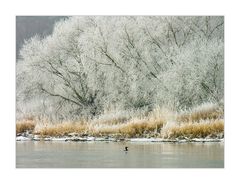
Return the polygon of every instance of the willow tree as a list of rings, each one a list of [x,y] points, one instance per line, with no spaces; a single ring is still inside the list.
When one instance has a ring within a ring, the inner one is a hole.
[[[99,114],[106,108],[133,109],[146,108],[151,109],[156,105],[173,107],[177,109],[188,108],[209,101],[219,102],[223,97],[224,69],[224,58],[223,53],[224,47],[223,36],[224,22],[223,17],[162,17],[156,16],[148,17],[118,16],[114,17],[98,16],[73,17],[59,22],[55,25],[52,35],[42,39],[36,36],[25,42],[21,54],[21,60],[17,64],[17,109],[23,113],[30,113],[40,116],[44,114],[50,116],[55,115],[59,118],[79,117],[83,115],[92,116]]]

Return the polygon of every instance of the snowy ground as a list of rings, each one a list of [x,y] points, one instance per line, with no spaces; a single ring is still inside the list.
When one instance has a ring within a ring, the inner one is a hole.
[[[205,138],[196,138],[190,139],[186,138],[182,139],[175,138],[177,139],[173,139],[153,138],[120,138],[120,139],[109,137],[83,137],[75,136],[55,137],[51,137],[41,138],[40,136],[36,135],[28,134],[30,135],[24,136],[25,135],[20,135],[16,137],[16,141],[77,141],[75,142],[82,141],[109,141],[118,142],[122,141],[135,142],[174,142],[178,143],[193,142],[224,142],[224,139],[220,139],[216,138],[217,139]]]

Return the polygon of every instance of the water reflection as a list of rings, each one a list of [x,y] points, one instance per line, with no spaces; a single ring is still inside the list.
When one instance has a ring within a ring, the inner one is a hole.
[[[176,143],[136,143],[96,142],[16,142],[16,167],[21,168],[36,168],[87,168],[200,168],[220,168],[224,167],[224,143]],[[124,151],[125,146],[129,147],[129,151]]]

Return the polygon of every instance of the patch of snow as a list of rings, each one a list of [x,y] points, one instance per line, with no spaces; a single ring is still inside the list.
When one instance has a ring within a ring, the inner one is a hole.
[[[52,141],[53,138],[45,138],[42,140],[47,141]]]
[[[108,141],[117,141],[117,139],[115,138],[108,138]]]
[[[221,140],[219,139],[213,139],[199,138],[195,138],[191,140],[194,142],[221,142]]]
[[[22,136],[18,136],[17,138],[16,136],[16,141],[30,141],[31,139],[32,138]]]
[[[54,137],[53,136],[52,141],[66,141],[68,139],[65,137]]]
[[[178,140],[179,143],[184,143],[189,142],[189,141],[185,139]]]
[[[34,135],[32,138],[33,141],[40,141],[41,139],[42,138],[38,135]]]
[[[87,141],[87,138],[74,136],[75,137],[66,138],[65,141]]]
[[[161,142],[165,139],[160,138],[156,138],[151,141],[153,142]]]
[[[128,140],[131,142],[158,142],[162,139],[150,138],[132,138]]]
[[[97,137],[99,138],[95,138],[95,141],[107,141],[107,139],[105,138]]]
[[[87,137],[87,141],[95,141],[95,137]]]

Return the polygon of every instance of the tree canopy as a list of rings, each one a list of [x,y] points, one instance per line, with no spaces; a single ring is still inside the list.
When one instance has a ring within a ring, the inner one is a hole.
[[[174,17],[148,16],[74,16],[56,23],[52,34],[44,38],[36,36],[26,41],[20,53],[22,58],[17,64],[17,115],[31,114],[36,116],[53,115],[59,118],[70,118],[84,116],[94,116],[100,114],[106,109],[137,109],[146,108],[150,110],[155,106],[162,106],[181,110],[210,101],[217,102],[222,101],[224,94],[224,18],[215,16],[207,17],[186,17],[178,16]]]

